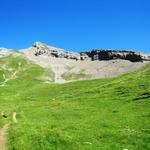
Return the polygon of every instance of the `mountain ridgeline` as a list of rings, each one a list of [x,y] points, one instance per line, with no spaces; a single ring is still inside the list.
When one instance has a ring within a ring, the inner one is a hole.
[[[150,55],[145,54],[140,52],[138,52],[131,50],[109,50],[95,49],[88,51],[81,52],[77,53],[78,52],[72,52],[62,49],[49,46],[45,45],[45,44],[38,42],[36,42],[33,46],[33,47],[35,50],[35,54],[36,56],[41,55],[46,55],[58,58],[64,58],[68,59],[83,60],[81,61],[88,60],[93,60],[91,61],[100,60],[104,60],[121,59],[128,60],[134,62],[146,61],[150,61]]]

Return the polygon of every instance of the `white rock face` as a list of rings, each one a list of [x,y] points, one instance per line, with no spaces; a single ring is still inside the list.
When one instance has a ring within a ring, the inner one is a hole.
[[[80,60],[80,54],[75,52],[66,51],[66,50],[50,46],[48,46],[40,42],[36,42],[33,46],[33,47],[35,50],[35,54],[36,56],[41,55],[45,55],[58,58],[64,58],[69,59]]]
[[[147,55],[143,53],[138,52],[131,50],[104,50],[94,49],[90,51],[80,52],[80,53],[68,51],[60,48],[58,48],[51,46],[46,45],[40,42],[36,42],[33,46],[34,50],[36,56],[40,55],[44,55],[57,58],[62,58],[78,60],[93,60],[91,61],[100,60],[112,60],[119,59],[128,60],[134,62],[146,61],[150,61],[150,57]]]

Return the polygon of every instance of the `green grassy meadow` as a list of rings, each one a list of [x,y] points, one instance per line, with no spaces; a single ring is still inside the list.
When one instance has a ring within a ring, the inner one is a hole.
[[[22,57],[7,57],[5,58],[0,58],[0,85],[2,85],[4,78],[10,78],[15,70],[19,70],[16,74],[14,78],[6,82],[4,86],[0,86],[0,112],[4,112],[8,117],[5,119],[0,117],[0,127],[9,122],[8,139],[8,150],[121,150],[125,149],[132,150],[150,150],[150,108],[149,110],[150,102],[150,64],[146,65],[141,69],[132,73],[131,73],[114,78],[79,81],[63,84],[55,84],[52,82],[48,84],[40,78],[45,75],[49,75],[53,80],[54,74],[50,71],[45,70]],[[17,111],[17,117],[18,123],[13,123],[12,118],[12,113]]]

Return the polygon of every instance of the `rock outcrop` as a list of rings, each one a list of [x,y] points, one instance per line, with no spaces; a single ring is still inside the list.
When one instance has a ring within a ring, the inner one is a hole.
[[[133,51],[129,50],[130,51],[126,50],[90,50],[92,51],[84,52],[80,53],[82,57],[83,55],[87,57],[83,58],[86,60],[89,56],[90,57],[92,61],[99,60],[106,60],[117,59],[121,59],[128,60],[134,62],[142,61],[143,59],[142,55],[138,52]]]
[[[140,53],[141,56],[143,61],[150,61],[150,54],[148,54]]]
[[[33,47],[35,50],[35,54],[36,56],[44,54],[45,55],[51,56],[52,57],[61,58],[72,59],[76,60],[80,60],[80,54],[75,52],[66,51],[66,50],[50,46],[48,46],[40,42],[36,42],[33,46]]]
[[[48,46],[40,42],[36,42],[33,46],[34,51],[36,56],[41,55],[45,55],[58,58],[63,58],[75,60],[93,60],[91,61],[100,60],[106,60],[121,59],[128,60],[132,62],[149,61],[150,61],[150,56],[140,52],[138,52],[131,50],[102,50],[94,49],[94,50],[77,53],[78,52],[72,52],[62,49],[50,46]]]

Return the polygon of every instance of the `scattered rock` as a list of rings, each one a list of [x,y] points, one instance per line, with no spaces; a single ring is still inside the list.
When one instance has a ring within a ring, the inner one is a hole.
[[[3,111],[1,114],[1,115],[3,118],[7,118],[7,117],[6,113],[5,115]]]

